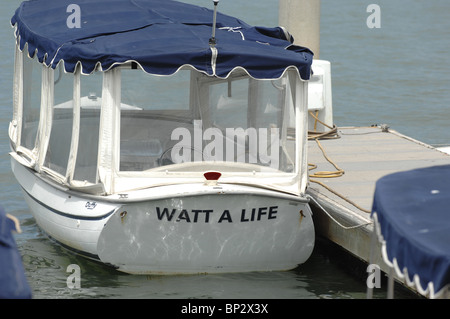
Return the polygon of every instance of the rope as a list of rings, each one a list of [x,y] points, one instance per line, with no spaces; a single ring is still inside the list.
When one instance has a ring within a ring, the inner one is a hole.
[[[347,230],[354,229],[372,224],[372,222],[369,222],[352,226],[346,226],[342,224],[338,221],[321,205],[316,199],[309,195],[307,195],[307,197],[314,201],[316,204],[330,219],[341,227]]]
[[[329,187],[325,184],[317,180],[310,179],[310,182],[313,182],[318,184],[325,188],[334,194],[346,201],[350,204],[362,211],[369,214],[372,212],[370,211],[365,209],[360,206],[354,202],[340,194]]]
[[[328,186],[322,182],[311,178],[334,178],[343,176],[345,173],[345,171],[332,161],[327,155],[319,140],[320,139],[327,139],[340,138],[337,132],[337,128],[334,124],[332,127],[321,121],[317,116],[317,110],[315,114],[310,111],[309,113],[315,120],[314,128],[316,131],[316,127],[317,121],[331,130],[327,132],[308,131],[308,140],[314,140],[317,144],[326,160],[336,168],[336,171],[320,171],[309,175],[310,179],[310,182],[316,183],[320,185],[337,196],[341,198],[358,209],[366,213],[370,213],[372,212],[363,208],[354,202],[345,197]],[[308,163],[309,169],[310,170],[317,168],[317,165]],[[319,206],[331,217],[320,205]]]
[[[336,171],[320,171],[310,175],[310,177],[325,178],[330,178],[339,177],[343,175],[344,175],[345,171],[342,169],[330,159],[327,155],[318,138],[314,139],[317,144],[322,152],[322,153],[326,160],[336,168]],[[318,166],[313,165],[316,167]]]
[[[319,119],[317,114],[318,112],[317,110],[315,115],[312,111],[309,111],[309,114],[315,119],[314,124],[314,131],[308,131],[308,139],[330,139],[339,138],[336,125],[330,126]],[[323,132],[318,132],[316,131],[317,127],[317,122],[318,122],[323,125],[329,129],[329,131]]]

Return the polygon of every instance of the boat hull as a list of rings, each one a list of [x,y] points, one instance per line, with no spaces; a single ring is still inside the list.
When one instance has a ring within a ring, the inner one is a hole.
[[[315,237],[311,211],[306,200],[284,195],[276,196],[276,192],[256,190],[252,192],[253,188],[234,185],[219,187],[206,186],[201,192],[195,187],[187,187],[188,191],[170,193],[170,186],[167,194],[161,198],[124,199],[118,200],[104,199],[100,196],[85,195],[62,189],[41,178],[31,170],[22,166],[13,160],[13,172],[24,190],[25,198],[38,225],[53,239],[75,252],[113,266],[121,271],[134,274],[184,274],[289,270],[306,261],[312,253]]]
[[[100,235],[98,246],[98,253],[101,260],[116,266],[121,270],[132,273],[158,273],[203,273],[284,270],[291,269],[304,262],[310,256],[314,243],[314,230],[311,216],[307,204],[267,197],[244,194],[216,194],[213,195],[189,196],[124,205],[109,219]]]

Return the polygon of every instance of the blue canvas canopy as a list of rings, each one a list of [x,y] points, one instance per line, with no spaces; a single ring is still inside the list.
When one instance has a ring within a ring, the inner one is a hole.
[[[377,181],[372,211],[377,222],[384,247],[384,258],[386,262],[396,269],[398,277],[405,279],[406,283],[414,287],[422,294],[433,298],[445,293],[446,289],[450,287],[450,211],[449,207],[450,197],[450,165],[445,165],[418,169],[387,175]]]
[[[68,7],[75,2],[71,0],[34,0],[21,3],[10,22],[17,28],[16,34],[21,50],[28,44],[28,53],[32,57],[36,54],[39,61],[54,68],[63,60],[66,72],[74,72],[78,63],[82,65],[82,73],[91,74],[100,64],[101,70],[105,71],[119,64],[131,61],[138,63],[146,72],[159,75],[169,75],[175,73],[182,66],[189,65],[201,72],[224,78],[234,69],[239,67],[245,69],[252,77],[260,79],[271,78],[279,78],[288,67],[297,68],[302,79],[306,80],[310,78],[313,54],[309,49],[293,44],[293,38],[280,27],[273,28],[253,27],[236,18],[218,13],[216,34],[217,44],[213,50],[208,43],[212,33],[213,11],[208,9],[171,0],[78,0],[80,27],[73,27],[67,22],[76,17]]]

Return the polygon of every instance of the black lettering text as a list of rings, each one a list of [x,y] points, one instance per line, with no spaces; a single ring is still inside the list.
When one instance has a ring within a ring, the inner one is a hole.
[[[276,217],[278,206],[271,206],[269,209],[268,219],[276,219],[277,215]]]
[[[185,220],[186,222],[190,222],[190,218],[188,213],[187,210],[183,209],[180,213],[178,217],[177,222],[182,221],[180,220]]]
[[[222,214],[220,218],[219,219],[218,223],[220,223],[224,220],[225,220],[231,223],[232,221],[231,216],[229,210],[225,210]]]
[[[258,216],[257,220],[261,220],[261,216],[267,214],[267,207],[262,207],[258,209]]]
[[[245,217],[246,211],[247,210],[243,209],[242,208],[241,217],[240,221],[243,222],[247,222],[250,220],[246,218]]]
[[[157,215],[158,219],[161,220],[162,220],[164,215],[165,215],[168,221],[171,221],[176,211],[176,209],[172,209],[172,211],[169,216],[168,208],[164,208],[162,212],[161,212],[159,207],[156,207]]]

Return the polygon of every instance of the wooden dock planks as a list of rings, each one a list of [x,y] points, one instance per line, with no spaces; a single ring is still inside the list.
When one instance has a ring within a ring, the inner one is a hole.
[[[371,261],[380,265],[383,270],[387,270],[381,258],[380,249],[376,249],[375,259],[370,259],[370,244],[373,227],[370,215],[376,182],[380,178],[388,174],[401,171],[430,166],[450,164],[450,156],[430,146],[391,130],[386,131],[379,127],[338,127],[339,139],[322,139],[320,143],[328,158],[344,171],[343,176],[332,178],[321,178],[311,177],[307,192],[312,198],[311,204],[314,214],[314,221],[317,234],[326,238],[339,245],[349,252],[366,262]],[[308,163],[318,166],[310,171],[310,175],[320,171],[336,171],[335,167],[326,159],[315,140],[309,140],[308,145]],[[360,209],[349,203],[344,198],[348,199],[358,205]],[[325,187],[313,181],[323,183]]]

